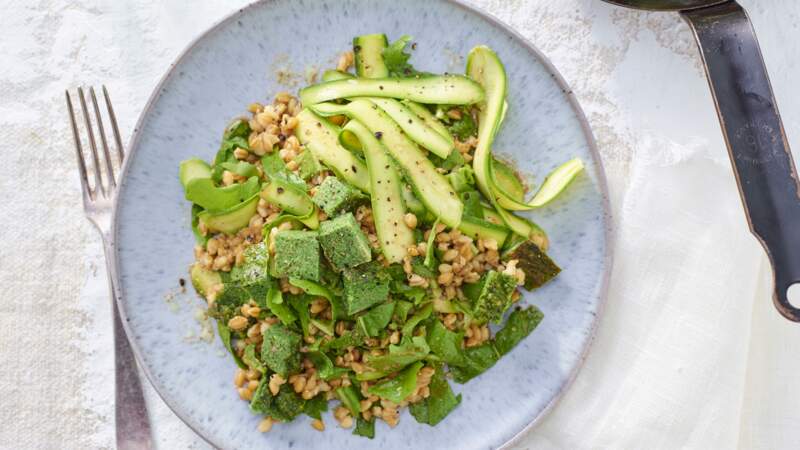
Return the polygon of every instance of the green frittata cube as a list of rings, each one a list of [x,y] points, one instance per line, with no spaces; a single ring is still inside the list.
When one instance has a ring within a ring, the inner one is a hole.
[[[281,230],[275,236],[275,270],[279,276],[298,278],[314,281],[319,281],[320,273],[320,251],[316,231]]]
[[[348,315],[354,314],[386,300],[389,294],[389,277],[385,276],[374,263],[372,264],[365,264],[357,267],[343,270],[343,276],[344,292]]]
[[[476,319],[480,321],[490,321],[495,323],[499,323],[504,313],[512,305],[512,295],[517,285],[517,281],[516,277],[496,271],[489,271],[484,275],[479,283],[480,287],[480,292],[473,303],[473,312]]]
[[[363,198],[360,192],[348,184],[342,182],[335,177],[331,176],[326,178],[318,188],[317,192],[313,197],[314,203],[324,211],[328,216],[333,217],[356,206]]]
[[[362,231],[353,214],[348,212],[339,216],[334,219],[321,222],[318,233],[321,246],[327,259],[336,270],[352,267],[371,261],[371,250],[368,240]]]

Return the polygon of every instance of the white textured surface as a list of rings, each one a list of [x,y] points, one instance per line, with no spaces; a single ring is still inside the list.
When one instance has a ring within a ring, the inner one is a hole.
[[[607,310],[591,354],[572,388],[547,419],[517,444],[519,448],[795,448],[800,439],[797,374],[800,327],[779,319],[770,302],[771,279],[764,255],[746,228],[718,124],[689,30],[675,15],[638,13],[614,8],[596,0],[528,1],[493,0],[476,3],[519,30],[553,61],[577,94],[593,127],[608,174],[617,229],[616,263]],[[205,28],[246,1],[114,1],[5,1],[0,21],[0,135],[5,163],[0,166],[0,195],[4,200],[0,221],[7,246],[0,267],[6,297],[0,303],[0,448],[113,448],[112,373],[109,310],[101,250],[93,229],[83,220],[73,153],[65,119],[63,88],[80,84],[108,84],[126,137],[155,84],[181,49]],[[794,85],[799,73],[800,48],[797,43],[800,4],[790,0],[743,0],[757,29],[790,141],[800,146],[800,105]],[[160,449],[207,448],[149,391],[149,403]]]

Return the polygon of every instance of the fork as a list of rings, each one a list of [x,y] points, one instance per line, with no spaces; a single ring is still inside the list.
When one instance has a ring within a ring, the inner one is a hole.
[[[116,276],[113,250],[114,244],[111,238],[112,207],[116,194],[118,174],[113,163],[95,91],[92,86],[89,94],[102,149],[102,165],[83,87],[78,88],[77,92],[89,144],[94,182],[91,186],[78,127],[78,121],[69,91],[66,91],[66,99],[77,157],[85,215],[101,234],[106,262],[113,308],[113,321],[115,360],[115,398],[116,444],[119,450],[152,449],[151,431],[141,384],[137,371],[136,361],[122,325],[117,302]],[[117,151],[118,167],[122,166],[124,152],[116,119],[107,89],[103,85],[102,90]]]

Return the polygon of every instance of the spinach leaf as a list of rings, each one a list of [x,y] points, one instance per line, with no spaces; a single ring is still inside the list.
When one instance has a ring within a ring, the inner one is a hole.
[[[311,318],[310,323],[314,325],[318,329],[325,334],[329,336],[334,336],[334,322],[332,319],[327,321],[320,319],[315,318]]]
[[[417,379],[417,375],[424,364],[421,362],[417,362],[400,371],[396,377],[380,382],[370,387],[367,392],[389,400],[395,403],[400,403],[407,397],[413,393],[416,388]]]
[[[236,160],[233,153],[236,148],[241,148],[246,150],[250,149],[247,139],[245,137],[237,136],[233,136],[228,138],[224,138],[221,144],[220,148],[215,156],[212,167],[227,161],[234,161]]]
[[[285,380],[290,375],[297,372],[300,368],[301,356],[299,350],[302,340],[300,335],[281,324],[274,324],[267,329],[263,336],[261,360],[265,363],[268,368],[282,376]]]
[[[193,203],[191,211],[191,224],[193,233],[198,244],[204,247],[208,241],[209,237],[201,234],[199,230],[199,219],[198,214],[203,211],[203,208]]]
[[[379,372],[390,373],[400,370],[408,365],[423,359],[430,353],[430,349],[423,337],[414,337],[406,340],[399,345],[390,345],[388,354],[378,356],[366,355],[364,361],[366,365],[375,371]]]
[[[317,375],[323,380],[327,381],[331,379],[336,378],[349,371],[348,369],[335,366],[329,357],[324,353],[320,351],[312,351],[305,354],[312,362],[317,370]]]
[[[461,346],[463,339],[463,332],[455,332],[448,330],[439,320],[432,320],[430,325],[427,328],[427,342],[432,352],[449,365],[463,365],[465,361]]]
[[[425,258],[420,256],[416,256],[412,258],[411,264],[413,272],[425,278],[431,279],[436,277],[435,271],[430,267],[425,264]]]
[[[223,140],[229,140],[233,138],[248,138],[251,132],[251,129],[247,120],[241,119],[237,119],[230,124],[229,124],[225,131],[223,135]]]
[[[420,309],[412,315],[404,325],[402,329],[402,334],[404,338],[412,336],[415,327],[422,321],[428,318],[431,314],[433,310],[432,304],[427,304],[426,306]]]
[[[409,405],[410,412],[419,423],[423,423],[434,426],[442,420],[461,403],[461,394],[455,396],[445,377],[441,366],[438,366],[432,378],[429,387],[431,396],[420,402]]]
[[[412,36],[404,35],[390,45],[383,49],[382,54],[385,63],[389,71],[390,77],[411,77],[420,74],[408,61],[411,55],[404,51],[407,44],[411,41]]]
[[[316,419],[321,420],[321,414],[328,410],[328,403],[323,393],[316,396],[309,400],[305,401],[303,412],[310,417]]]
[[[509,316],[504,327],[495,335],[495,347],[501,356],[507,354],[515,346],[535,329],[544,317],[543,313],[539,309],[533,306],[523,309],[515,309]]]
[[[376,420],[372,419],[368,421],[364,419],[361,415],[357,415],[356,424],[353,434],[356,435],[366,437],[370,439],[373,439],[375,435],[375,421]]]
[[[244,353],[242,357],[242,361],[251,369],[256,370],[262,373],[262,375],[266,373],[266,368],[256,355],[256,347],[254,344],[250,344],[245,347]]]
[[[266,298],[266,307],[285,325],[289,326],[297,320],[297,318],[291,309],[283,299],[280,289],[276,286],[272,286],[267,293]]]
[[[320,346],[320,350],[325,352],[332,351],[338,354],[340,352],[350,346],[357,346],[361,344],[363,340],[363,336],[357,328],[353,330],[349,331],[338,337],[328,341],[324,341]]]
[[[481,203],[481,196],[478,191],[474,190],[465,191],[460,194],[464,207],[463,214],[465,215],[482,219],[484,218],[483,211],[483,207]]]
[[[459,193],[475,189],[475,177],[473,168],[467,164],[458,169],[447,174],[446,177],[453,187]]]
[[[296,295],[292,295],[288,295],[286,300],[295,312],[299,320],[304,336],[309,336],[309,331],[310,315],[309,308],[312,298],[306,294]]]
[[[322,297],[328,300],[331,305],[332,311],[332,315],[334,319],[341,319],[347,317],[345,305],[341,298],[335,295],[332,291],[318,283],[312,281],[292,278],[290,278],[289,283],[301,289],[306,293],[312,296]]]
[[[464,141],[470,137],[476,135],[477,131],[477,126],[468,109],[462,108],[461,118],[452,122],[448,128],[451,133],[456,136],[459,140]]]
[[[398,300],[394,303],[396,304],[394,314],[397,318],[397,321],[401,324],[406,323],[408,313],[413,306],[414,306],[412,302],[402,300]]]
[[[439,160],[434,163],[439,167],[440,167],[446,171],[450,171],[456,168],[463,166],[466,162],[462,154],[458,150],[453,150],[446,158],[442,159],[432,155],[431,159],[436,158]]]
[[[220,320],[217,320],[218,332],[221,340],[224,346],[232,356],[238,367],[243,369],[247,369],[247,366],[237,354],[234,350],[232,346],[232,334],[230,328],[226,325]]]
[[[295,187],[306,193],[308,192],[308,186],[302,178],[287,169],[286,165],[277,152],[271,152],[273,153],[268,153],[261,158],[263,172],[269,180],[276,179],[284,181],[290,185]]]
[[[336,388],[335,392],[337,396],[346,408],[348,408],[353,416],[354,417],[360,416],[360,404],[361,396],[352,384],[345,387]]]
[[[496,363],[500,356],[492,343],[488,342],[476,347],[471,347],[464,350],[464,363],[458,366],[450,365],[450,372],[454,375],[454,380],[459,383],[464,383],[486,371]]]
[[[395,302],[389,302],[384,304],[373,307],[367,313],[357,318],[357,323],[363,333],[370,337],[375,337],[379,335],[382,330],[384,330],[389,323],[395,310]]]
[[[215,166],[215,173],[218,166],[220,169],[220,178],[215,180],[216,182],[221,180],[222,171],[227,170],[237,175],[247,178],[254,177],[258,177],[258,172],[256,166],[245,161],[227,161]]]

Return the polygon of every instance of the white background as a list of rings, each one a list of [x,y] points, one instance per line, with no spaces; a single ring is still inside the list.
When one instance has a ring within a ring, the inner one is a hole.
[[[518,443],[519,448],[741,448],[788,449],[800,446],[800,326],[782,320],[771,306],[771,274],[764,254],[747,230],[712,102],[691,33],[676,14],[630,12],[593,0],[484,0],[475,2],[521,32],[551,58],[576,93],[592,125],[609,178],[617,238],[609,301],[592,352],[572,388],[544,422]],[[110,89],[126,140],[151,91],[170,63],[194,36],[248,1],[109,0],[105,1],[0,0],[0,228],[3,237],[0,267],[0,449],[113,448],[113,374],[109,308],[103,259],[98,237],[83,217],[71,138],[67,126],[63,92],[66,87],[105,83]],[[800,104],[796,82],[800,76],[800,2],[789,0],[742,0],[754,22],[796,159],[800,145]],[[202,440],[189,431],[149,389],[148,399],[160,449],[207,448]]]

